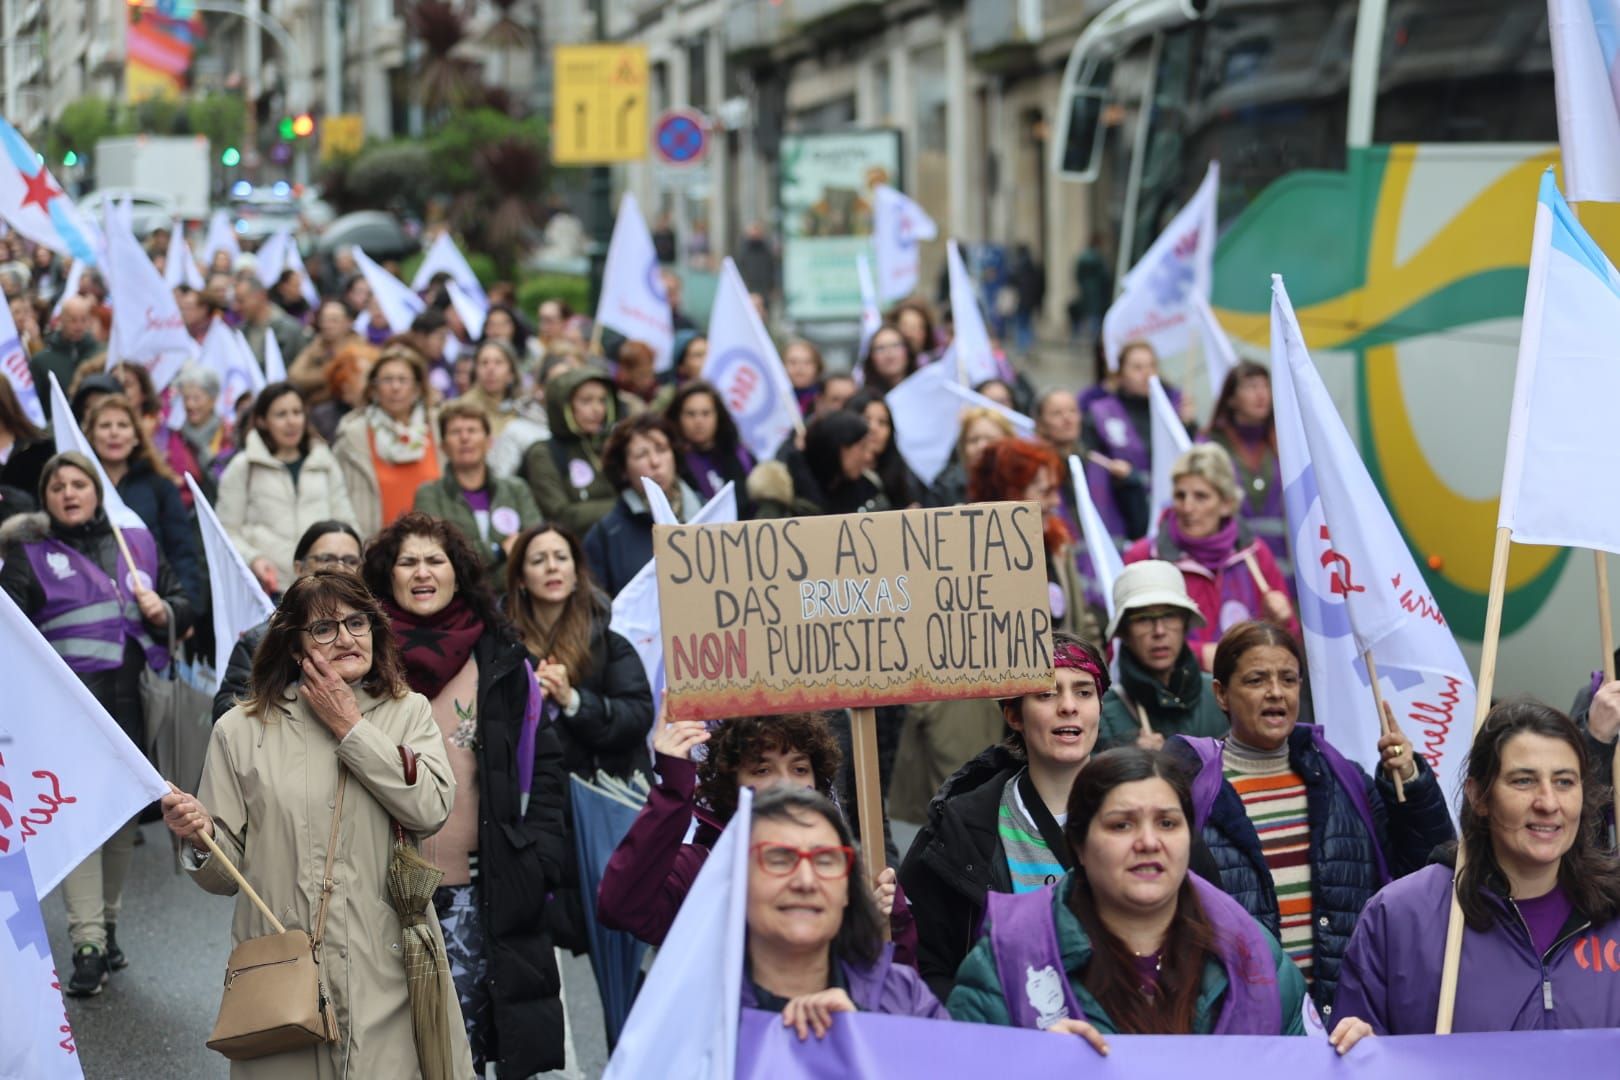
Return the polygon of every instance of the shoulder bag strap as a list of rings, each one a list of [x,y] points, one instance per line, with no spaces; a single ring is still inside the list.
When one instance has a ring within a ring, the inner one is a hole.
[[[325,864],[321,882],[321,893],[314,922],[313,943],[317,957],[323,940],[328,901],[335,886],[332,875],[336,847],[338,842],[344,794],[349,775],[347,768],[340,766],[340,774],[335,797],[333,818]]]

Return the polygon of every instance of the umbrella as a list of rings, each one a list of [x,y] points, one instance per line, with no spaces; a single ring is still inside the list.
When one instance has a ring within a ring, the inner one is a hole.
[[[374,259],[382,260],[402,258],[416,251],[419,245],[408,236],[395,218],[386,212],[373,210],[350,213],[336,219],[323,231],[317,245],[317,250],[324,253],[350,246],[358,246]]]
[[[592,964],[601,997],[608,1045],[614,1046],[631,1007],[641,966],[647,946],[628,933],[607,930],[596,921],[596,894],[609,859],[633,823],[646,796],[629,794],[629,789],[599,774],[597,785],[571,776],[571,792],[576,850],[579,863],[582,899]]]
[[[443,878],[443,872],[423,858],[405,839],[402,829],[396,822],[394,847],[387,874],[390,900],[401,919],[407,985],[419,1066],[423,1080],[454,1080],[455,1070],[446,988],[449,978],[449,964],[441,945],[435,941],[427,917],[434,893]]]

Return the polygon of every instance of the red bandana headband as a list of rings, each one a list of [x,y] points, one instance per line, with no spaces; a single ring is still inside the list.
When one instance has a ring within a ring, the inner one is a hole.
[[[1077,645],[1064,643],[1057,646],[1054,651],[1054,664],[1056,668],[1066,668],[1082,670],[1092,675],[1095,681],[1098,695],[1105,693],[1109,687],[1111,680],[1107,670],[1096,661],[1088,651]]]

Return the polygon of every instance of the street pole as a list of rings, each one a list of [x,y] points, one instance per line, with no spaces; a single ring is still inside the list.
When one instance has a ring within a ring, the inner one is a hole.
[[[599,301],[605,264],[605,259],[613,224],[611,197],[611,171],[609,166],[599,165],[591,168],[588,186],[587,225],[591,240],[589,251],[590,275],[590,303],[593,316]],[[596,41],[601,44],[607,41],[605,9],[605,0],[592,0]]]

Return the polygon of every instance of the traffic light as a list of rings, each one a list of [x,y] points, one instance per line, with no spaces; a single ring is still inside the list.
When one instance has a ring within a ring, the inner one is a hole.
[[[315,120],[309,113],[301,113],[292,120],[292,130],[294,135],[300,138],[311,136],[315,129]]]
[[[295,137],[295,122],[293,117],[289,116],[285,116],[279,121],[278,128],[278,133],[280,138],[284,141],[292,141]]]
[[[228,146],[221,152],[221,164],[226,167],[235,167],[241,162],[241,155],[238,149],[233,146]]]
[[[64,167],[70,168],[76,166],[79,162],[79,158],[75,151],[69,149],[64,155],[62,163]]]

